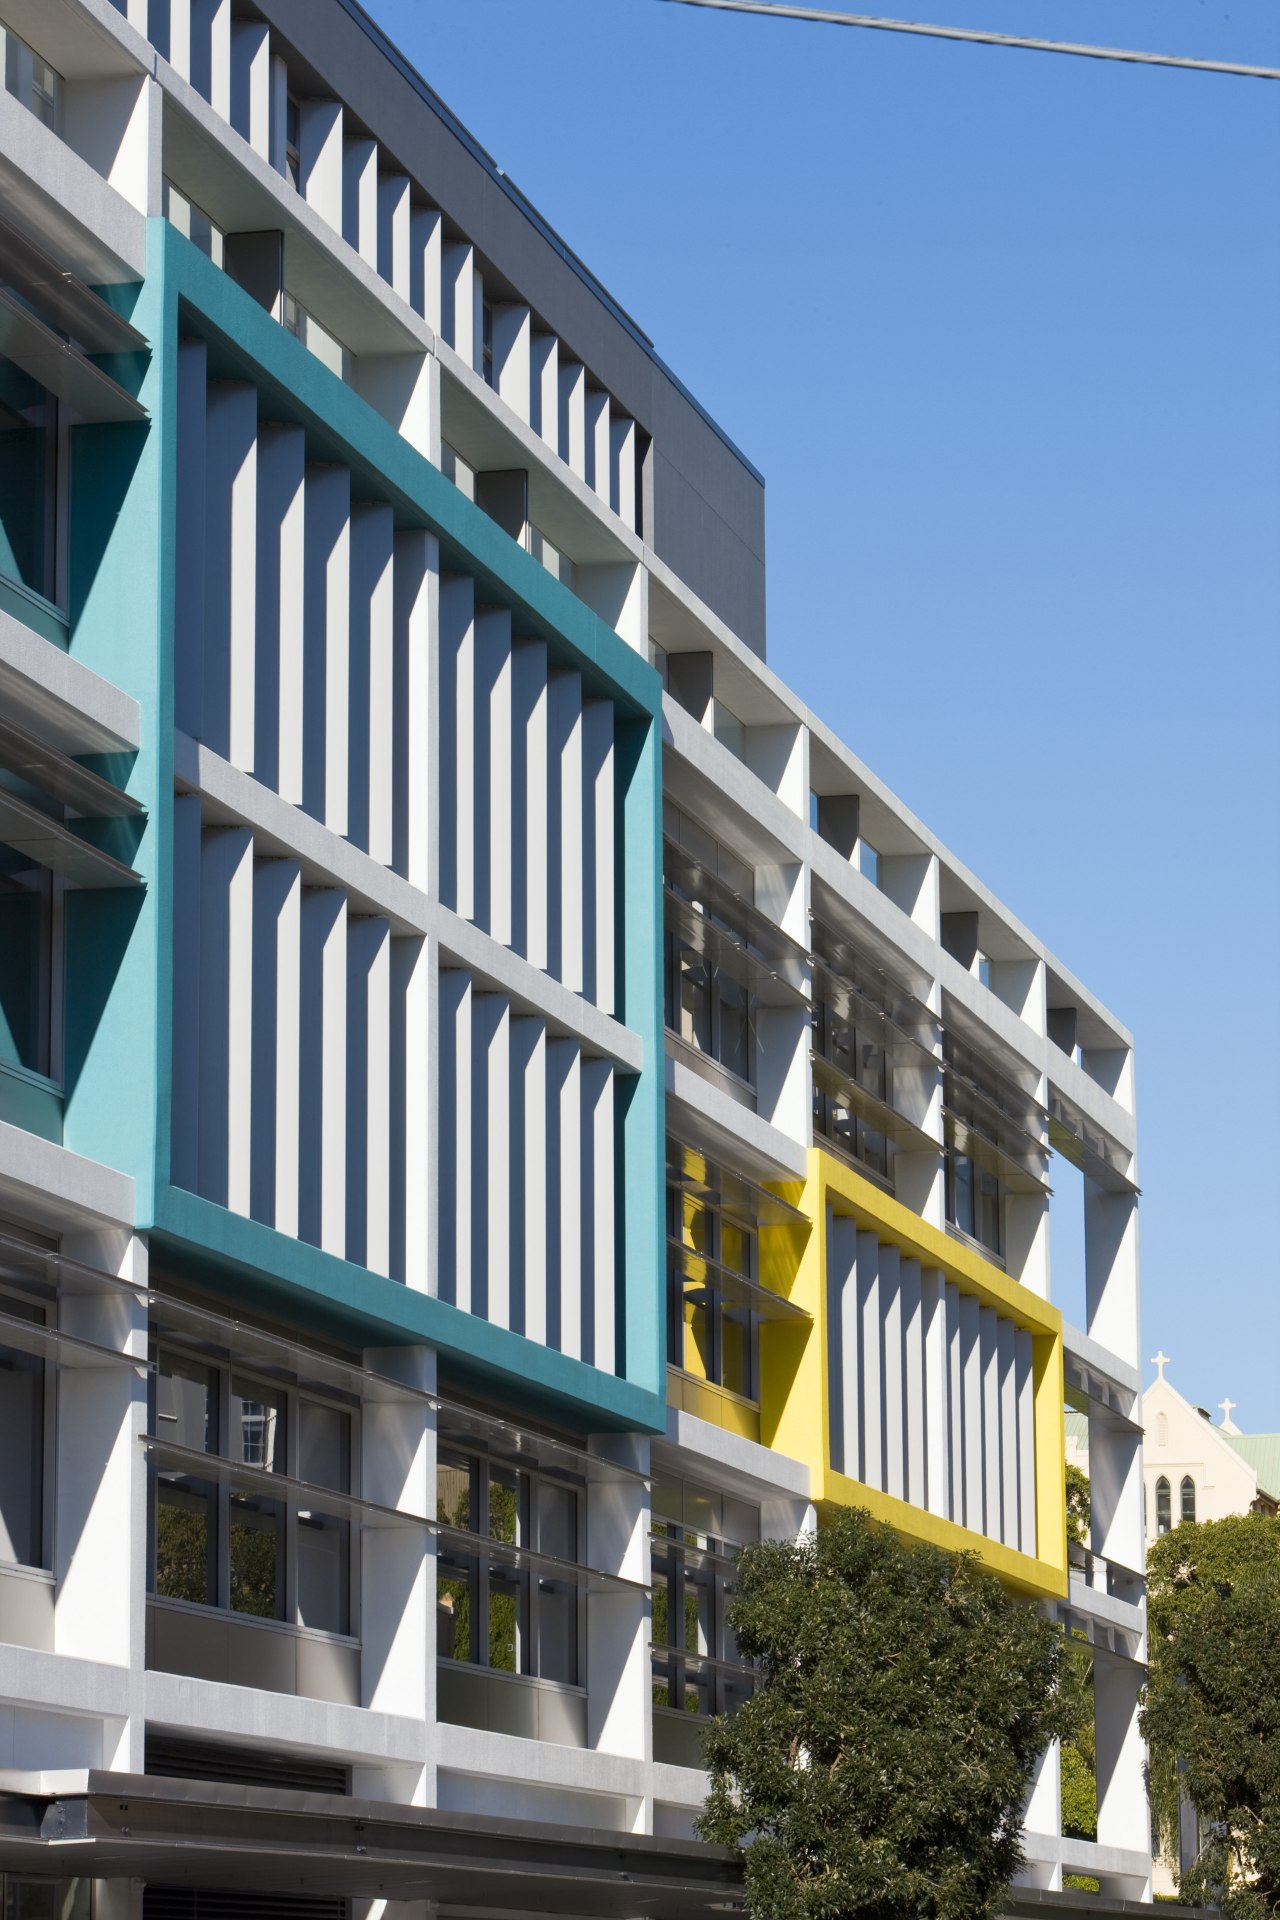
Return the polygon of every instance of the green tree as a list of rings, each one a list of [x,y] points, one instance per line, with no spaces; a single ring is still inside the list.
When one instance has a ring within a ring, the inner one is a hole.
[[[1166,1851],[1175,1856],[1179,1798],[1188,1797],[1197,1810],[1203,1843],[1196,1861],[1180,1878],[1180,1895],[1186,1902],[1220,1904],[1238,1920],[1263,1920],[1280,1912],[1280,1517],[1253,1514],[1177,1527],[1153,1544],[1148,1559],[1149,1676],[1143,1699],[1142,1731],[1150,1746],[1150,1795]]]
[[[705,1840],[744,1847],[749,1912],[773,1920],[976,1920],[993,1913],[1020,1859],[1020,1815],[1037,1756],[1061,1727],[1060,1636],[1031,1606],[1011,1598],[972,1558],[905,1541],[862,1511],[844,1511],[814,1536],[744,1548],[729,1617],[741,1654],[759,1665],[759,1688],[733,1717],[712,1721],[704,1746],[712,1786],[697,1829]]]
[[[1068,1543],[1087,1546],[1089,1542],[1091,1510],[1089,1476],[1079,1467],[1069,1462],[1065,1465],[1066,1493],[1066,1523]]]

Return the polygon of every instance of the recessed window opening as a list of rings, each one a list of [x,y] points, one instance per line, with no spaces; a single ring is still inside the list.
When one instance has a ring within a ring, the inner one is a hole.
[[[354,1411],[233,1368],[214,1367],[179,1350],[160,1349],[155,1364],[152,1391],[152,1432],[160,1443],[153,1460],[153,1592],[159,1597],[344,1634],[351,1632],[352,1527],[346,1515],[273,1493],[263,1477],[283,1476],[344,1495],[351,1490]],[[244,1478],[200,1472],[199,1454],[250,1470]]]
[[[1158,1536],[1163,1536],[1171,1530],[1172,1522],[1170,1481],[1162,1475],[1156,1480],[1156,1524]]]
[[[879,887],[881,883],[881,863],[882,857],[880,851],[864,837],[859,837],[857,852],[857,862],[859,871],[874,886]]]
[[[53,132],[59,132],[61,127],[63,90],[64,83],[61,74],[9,27],[0,24],[0,43],[2,47],[4,84],[7,91]]]
[[[736,1210],[687,1193],[677,1184],[669,1184],[667,1196],[669,1255],[668,1362],[672,1366],[753,1402],[758,1402],[759,1317],[731,1296],[734,1275],[753,1283],[758,1276],[758,1238],[755,1223]],[[714,1172],[708,1169],[714,1194]]]
[[[290,94],[286,103],[285,160],[285,177],[295,190],[301,191],[300,140],[300,106],[296,97]]]
[[[1182,1523],[1194,1524],[1196,1520],[1196,1489],[1194,1479],[1189,1475],[1183,1477],[1180,1488],[1180,1519]]]
[[[67,438],[56,396],[14,361],[0,353],[0,572],[52,603],[58,599],[59,563],[59,479],[65,477]]]
[[[655,1709],[705,1716],[733,1712],[754,1691],[754,1671],[741,1657],[726,1617],[735,1588],[734,1558],[741,1546],[760,1540],[760,1508],[728,1495],[659,1473],[654,1478],[652,1509],[652,1701]]]

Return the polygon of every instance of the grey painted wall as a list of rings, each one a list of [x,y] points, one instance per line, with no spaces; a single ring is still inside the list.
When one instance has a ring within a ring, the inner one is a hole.
[[[298,57],[289,61],[294,83],[302,92],[332,92],[367,129],[476,247],[487,277],[505,281],[654,440],[653,525],[645,535],[657,554],[752,648],[764,656],[764,482],[687,396],[653,351],[613,314],[582,272],[561,255],[485,162],[380,47],[372,32],[340,4],[317,7],[314,0],[259,0],[259,10]]]

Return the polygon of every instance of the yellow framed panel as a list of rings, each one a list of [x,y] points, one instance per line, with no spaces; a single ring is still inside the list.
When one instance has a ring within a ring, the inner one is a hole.
[[[1061,1313],[968,1247],[929,1224],[821,1148],[810,1149],[806,1181],[780,1190],[808,1218],[808,1229],[776,1228],[761,1233],[762,1261],[769,1283],[808,1311],[812,1323],[774,1323],[761,1328],[761,1436],[765,1444],[807,1463],[812,1495],[818,1507],[861,1506],[904,1533],[953,1550],[972,1551],[1011,1587],[1036,1595],[1064,1597],[1067,1591],[1065,1526],[1064,1389]],[[924,1266],[941,1271],[957,1288],[1032,1334],[1036,1485],[1036,1554],[1026,1554],[835,1471],[831,1465],[827,1303],[827,1223],[831,1214],[856,1220]]]

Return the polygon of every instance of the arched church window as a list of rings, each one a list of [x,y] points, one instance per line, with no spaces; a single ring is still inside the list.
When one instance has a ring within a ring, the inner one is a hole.
[[[1196,1490],[1193,1478],[1189,1475],[1182,1478],[1180,1492],[1180,1518],[1183,1523],[1194,1523],[1196,1519]]]
[[[1163,1475],[1156,1480],[1156,1523],[1158,1537],[1165,1534],[1171,1529],[1171,1492],[1169,1480]]]

